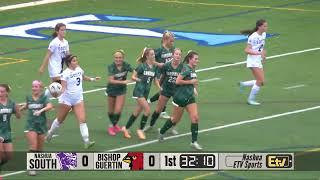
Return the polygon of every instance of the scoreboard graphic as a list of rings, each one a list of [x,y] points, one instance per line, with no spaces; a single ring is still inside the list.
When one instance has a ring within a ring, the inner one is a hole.
[[[208,152],[196,153],[191,152],[179,153],[150,153],[139,152],[117,153],[108,153],[66,152],[43,152],[39,153],[27,153],[27,157],[26,170],[47,170],[58,171],[89,170],[104,171],[131,170],[133,171],[148,170],[227,170],[294,170],[294,153],[212,153]]]

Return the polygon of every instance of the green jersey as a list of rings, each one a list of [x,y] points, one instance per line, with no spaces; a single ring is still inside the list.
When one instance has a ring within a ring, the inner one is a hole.
[[[10,123],[11,115],[16,113],[15,110],[15,103],[12,101],[8,99],[7,103],[8,104],[4,105],[0,103],[0,137],[4,138],[5,142],[11,142],[11,128]]]
[[[30,95],[26,97],[26,100],[28,112],[27,117],[27,121],[31,121],[39,123],[44,122],[46,121],[46,117],[45,112],[43,112],[38,116],[33,115],[34,112],[40,110],[45,107],[49,102],[48,97],[43,94],[36,100],[35,101],[31,95]]]
[[[35,111],[41,110],[42,108],[46,107],[49,102],[48,97],[43,94],[36,100],[35,101],[31,95],[26,97],[27,109],[28,109],[27,120],[25,130],[30,131],[34,131],[38,133],[38,134],[42,134],[46,133],[47,129],[47,120],[45,112],[43,112],[38,116],[33,115]]]
[[[168,62],[164,64],[160,71],[163,76],[162,87],[161,85],[162,89],[161,94],[167,97],[169,97],[173,96],[176,89],[176,85],[175,83],[177,78],[183,67],[183,63],[181,63],[175,68],[173,68],[172,63],[173,62]]]
[[[147,98],[149,94],[152,82],[154,78],[159,76],[158,70],[157,66],[153,65],[151,68],[147,63],[142,63],[138,65],[138,66],[135,70],[137,73],[137,77],[142,81],[136,82],[136,84],[133,93],[133,97],[138,98],[143,97]]]
[[[161,47],[155,50],[155,58],[158,63],[165,63],[170,62],[173,58],[173,52],[175,48],[173,47],[169,49],[167,49],[162,46]]]
[[[108,66],[108,76],[113,76],[115,80],[119,80],[122,81],[127,79],[127,76],[128,72],[132,72],[133,70],[133,69],[129,63],[125,62],[124,61],[120,71],[117,67],[115,63],[112,63],[112,64]],[[125,94],[127,89],[127,85],[121,84],[114,84],[108,83],[106,91],[109,96],[116,96],[120,95]]]
[[[175,94],[174,95],[173,100],[176,104],[180,105],[181,104],[186,104],[191,101],[190,100],[190,99],[194,99],[194,85],[192,84],[184,84],[182,85],[177,85]],[[197,76],[194,69],[192,69],[189,65],[185,64],[184,64],[180,74],[183,78],[183,80],[189,80],[196,79],[197,77]]]

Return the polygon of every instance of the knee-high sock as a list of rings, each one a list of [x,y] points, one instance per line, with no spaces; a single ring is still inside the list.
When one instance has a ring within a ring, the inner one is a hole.
[[[159,91],[158,93],[157,93],[153,96],[150,98],[150,102],[154,102],[158,100],[160,95]]]
[[[49,135],[52,135],[59,129],[60,125],[59,120],[58,122],[57,118],[52,122],[50,130],[48,132]]]
[[[192,141],[192,143],[196,141],[197,141],[198,133],[198,123],[192,123],[191,126]]]
[[[132,114],[129,119],[126,125],[126,129],[129,129],[132,125],[136,119],[137,117]]]
[[[147,122],[149,116],[147,116],[143,115],[141,119],[140,125],[140,129],[143,130]]]
[[[248,80],[250,81],[245,81],[241,82],[241,85],[246,86],[253,86],[256,82],[256,80]]]
[[[113,125],[116,125],[119,121],[121,114],[120,113],[118,114],[114,114],[114,120],[115,124]]]
[[[257,85],[255,83],[252,87],[250,94],[248,98],[248,100],[255,100],[255,98],[258,93],[260,89],[261,88]]]
[[[108,113],[109,119],[112,125],[114,126],[115,124],[114,118],[114,114],[112,113]]]
[[[150,126],[154,126],[154,125],[159,117],[160,113],[154,112],[151,117]]]
[[[80,126],[80,131],[82,138],[84,142],[84,143],[88,143],[89,141],[89,133],[88,128],[86,123],[81,123]]]
[[[163,134],[169,129],[176,124],[172,122],[171,119],[168,119],[161,129],[160,132],[160,134]]]

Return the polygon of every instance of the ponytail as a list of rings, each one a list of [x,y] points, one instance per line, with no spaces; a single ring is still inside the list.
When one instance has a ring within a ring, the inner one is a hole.
[[[241,30],[240,33],[246,35],[250,36],[252,34],[257,31],[258,31],[259,27],[263,25],[266,21],[267,20],[261,19],[256,22],[256,25],[253,29],[249,30],[251,29],[245,30]]]
[[[144,48],[141,54],[137,59],[136,62],[140,64],[141,63],[142,63],[146,62],[147,58],[146,56],[148,55],[151,50],[154,50],[151,48],[144,47]]]
[[[58,35],[58,33],[57,33],[60,29],[61,27],[65,27],[67,26],[63,23],[60,23],[56,24],[56,25],[54,29],[54,32],[52,34],[52,38],[56,38]]]
[[[188,64],[190,60],[191,59],[195,56],[193,55],[198,55],[198,53],[194,51],[190,50],[187,52],[187,54],[184,59],[183,62],[184,63]]]

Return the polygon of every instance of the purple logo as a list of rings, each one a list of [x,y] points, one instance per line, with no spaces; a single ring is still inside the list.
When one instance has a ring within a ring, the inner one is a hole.
[[[61,166],[61,170],[71,170],[69,169],[73,168],[77,167],[77,157],[76,153],[68,152],[70,153],[60,152],[56,154],[59,160],[59,162]]]

